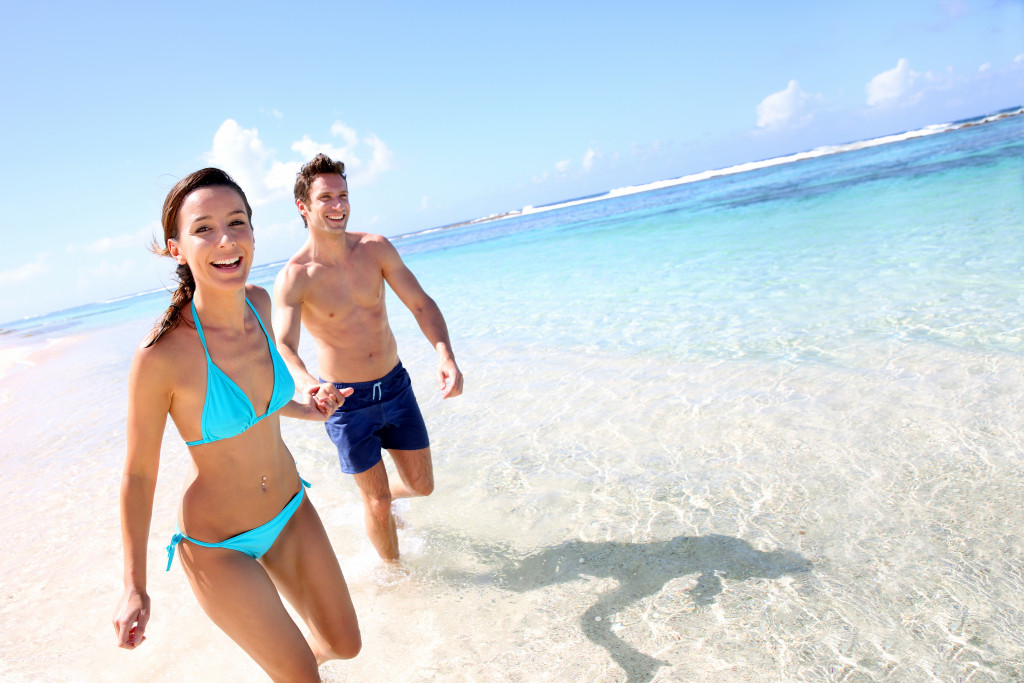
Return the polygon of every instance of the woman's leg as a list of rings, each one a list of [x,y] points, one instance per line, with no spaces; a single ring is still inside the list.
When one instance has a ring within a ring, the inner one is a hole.
[[[181,562],[198,601],[211,620],[240,646],[274,681],[319,681],[318,662],[299,628],[288,613],[268,573],[259,562],[241,552],[220,548],[204,548],[184,541],[180,547]]]
[[[357,655],[361,647],[361,639],[355,610],[339,562],[319,517],[307,494],[300,506],[270,549],[261,560],[280,592],[292,605],[304,620],[312,635],[310,644],[319,663],[332,659],[349,659]]]

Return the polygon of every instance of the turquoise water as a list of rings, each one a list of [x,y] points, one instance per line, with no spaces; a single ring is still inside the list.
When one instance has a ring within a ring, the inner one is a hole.
[[[506,343],[659,352],[688,359],[757,356],[823,354],[832,359],[855,340],[919,334],[946,343],[1022,351],[1021,256],[1024,246],[1021,157],[1024,131],[1020,117],[986,128],[976,128],[562,210],[552,215],[512,219],[487,240],[409,257],[434,294],[461,316],[460,336],[499,337]]]
[[[388,309],[431,432],[438,482],[433,496],[401,505],[405,575],[381,572],[363,531],[358,493],[339,473],[332,449],[317,426],[287,420],[282,428],[342,562],[361,621],[365,649],[355,661],[323,667],[326,680],[442,680],[1003,681],[1024,679],[1024,542],[1024,197],[1024,115],[614,198],[394,239],[410,267],[444,311],[466,382],[465,396],[442,402],[432,387],[435,359],[407,311],[392,297]],[[133,347],[168,299],[155,292],[3,326],[2,345],[31,350],[0,379],[0,429],[4,437],[0,513],[5,521],[0,678],[7,680],[261,680],[259,670],[202,615],[180,572],[159,572],[189,458],[172,426],[166,435],[149,549],[154,615],[146,645],[131,654],[114,650],[108,620],[120,591],[117,489],[123,451],[126,377]],[[254,270],[252,280],[269,286],[280,263]],[[62,633],[37,644],[24,633],[50,633],[56,620]],[[307,335],[301,353],[315,357]]]

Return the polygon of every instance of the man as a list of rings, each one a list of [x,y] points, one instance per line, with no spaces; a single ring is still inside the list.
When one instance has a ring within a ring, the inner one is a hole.
[[[309,231],[307,241],[278,274],[274,288],[274,325],[280,350],[299,387],[322,403],[344,401],[325,426],[338,451],[342,471],[353,475],[364,503],[367,532],[381,559],[395,562],[399,556],[395,521],[390,508],[393,498],[430,495],[434,485],[430,447],[427,432],[407,374],[399,360],[397,345],[385,308],[385,282],[413,314],[419,326],[439,355],[438,378],[443,399],[460,395],[464,379],[455,361],[446,324],[440,310],[403,262],[393,245],[383,236],[347,231],[350,207],[344,165],[320,153],[299,171],[294,190],[296,205]],[[302,322],[315,340],[321,382],[310,374],[297,353]],[[382,459],[381,448],[389,450],[398,477],[389,477]]]

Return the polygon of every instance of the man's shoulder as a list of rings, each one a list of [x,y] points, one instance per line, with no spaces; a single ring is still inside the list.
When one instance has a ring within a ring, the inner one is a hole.
[[[359,232],[349,232],[349,236],[353,238],[354,246],[366,246],[375,247],[387,244],[390,244],[389,240],[385,237],[379,234]]]
[[[376,261],[382,265],[391,259],[397,254],[397,250],[388,238],[378,234],[368,233],[351,233],[353,238],[358,238],[358,242],[354,240],[356,248],[361,255],[360,260],[369,258]]]
[[[296,286],[308,280],[316,264],[311,254],[307,249],[302,249],[291,257],[282,267],[275,279],[275,287],[282,286]]]

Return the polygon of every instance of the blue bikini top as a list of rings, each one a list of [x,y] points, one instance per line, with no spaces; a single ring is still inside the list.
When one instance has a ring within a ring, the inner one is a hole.
[[[193,319],[207,359],[207,389],[201,421],[202,439],[185,443],[188,447],[233,437],[245,431],[264,418],[280,409],[292,399],[295,389],[295,384],[285,363],[272,342],[254,306],[246,299],[266,337],[272,360],[274,373],[274,386],[267,410],[262,416],[257,416],[251,401],[236,383],[215,365],[210,356],[198,315],[195,310],[194,299],[191,304]]]

